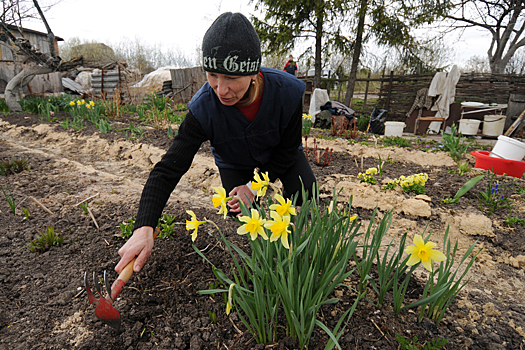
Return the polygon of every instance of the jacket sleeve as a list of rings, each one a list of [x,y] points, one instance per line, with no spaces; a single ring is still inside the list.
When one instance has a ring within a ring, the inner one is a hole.
[[[179,129],[169,149],[159,162],[155,166],[151,172],[144,187],[140,201],[134,229],[144,226],[156,227],[163,210],[171,194],[183,175],[187,172],[191,165],[194,157],[201,145],[207,138],[200,124],[192,114],[188,112]]]
[[[269,162],[260,168],[261,173],[268,172],[270,180],[273,182],[282,175],[294,164],[297,159],[298,155],[301,150],[299,150],[302,140],[302,100],[300,100],[296,109],[290,121],[281,136],[281,141],[272,154]]]

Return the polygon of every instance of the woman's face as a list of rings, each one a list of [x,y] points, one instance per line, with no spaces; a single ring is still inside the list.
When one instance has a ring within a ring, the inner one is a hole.
[[[207,79],[210,85],[223,105],[232,106],[239,102],[245,95],[251,83],[256,77],[256,75],[244,76],[234,76],[211,72],[207,72]]]

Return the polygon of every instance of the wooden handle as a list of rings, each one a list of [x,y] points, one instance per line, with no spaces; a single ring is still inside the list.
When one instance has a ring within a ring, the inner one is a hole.
[[[504,136],[510,136],[519,126],[520,125],[525,113],[525,109],[519,116],[516,120],[509,128],[504,134]]]
[[[137,258],[136,257],[126,265],[121,272],[118,277],[114,282],[111,287],[111,297],[113,301],[119,295],[121,291],[123,286],[127,283],[133,274],[134,273],[133,268],[135,262]],[[160,229],[157,227],[154,231],[153,236],[154,240],[160,233]]]

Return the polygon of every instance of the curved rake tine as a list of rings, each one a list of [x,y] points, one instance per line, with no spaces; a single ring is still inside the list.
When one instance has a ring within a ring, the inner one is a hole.
[[[84,277],[84,284],[88,297],[88,299],[91,304],[95,303],[96,299],[94,295],[92,294],[91,290],[87,281],[87,272],[85,272]]]
[[[104,283],[105,285],[108,298],[112,303],[113,301],[113,300],[111,296],[111,287],[109,281],[108,281],[106,272],[104,269],[104,275],[103,280],[104,278]]]
[[[93,278],[95,289],[96,289],[98,293],[101,298],[103,297],[102,294],[101,288],[96,277],[96,275],[94,271],[93,273]]]

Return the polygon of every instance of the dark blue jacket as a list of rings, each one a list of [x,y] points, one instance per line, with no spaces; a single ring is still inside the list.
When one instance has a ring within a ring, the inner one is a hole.
[[[205,83],[202,87],[194,96],[188,105],[191,112],[201,125],[212,146],[216,164],[220,168],[226,168],[244,170],[259,167],[268,162],[275,148],[281,141],[281,137],[286,137],[284,131],[297,108],[297,103],[303,96],[305,89],[305,84],[294,76],[279,70],[261,67],[264,78],[264,90],[260,110],[252,123],[234,106],[225,106],[220,102],[209,83]]]

